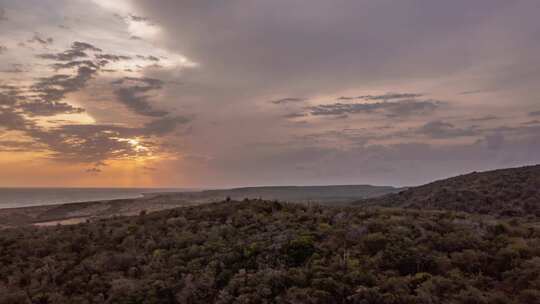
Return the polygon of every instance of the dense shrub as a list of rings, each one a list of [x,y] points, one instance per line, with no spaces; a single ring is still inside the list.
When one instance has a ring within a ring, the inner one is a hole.
[[[337,208],[256,201],[226,202],[92,222],[74,226],[4,230],[0,234],[0,303],[326,303],[360,303],[364,304],[409,303],[532,303],[539,300],[540,280],[540,229],[535,223],[527,223],[523,218],[496,220],[491,217],[443,212],[396,209]]]

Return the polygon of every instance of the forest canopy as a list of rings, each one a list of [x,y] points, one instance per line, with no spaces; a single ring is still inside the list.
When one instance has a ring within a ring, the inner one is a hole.
[[[444,211],[426,211],[383,208],[343,208],[293,204],[270,201],[232,201],[164,211],[131,217],[107,219],[79,225],[5,230],[0,234],[0,303],[310,303],[533,303],[540,298],[540,226],[516,218],[498,219],[484,216]]]

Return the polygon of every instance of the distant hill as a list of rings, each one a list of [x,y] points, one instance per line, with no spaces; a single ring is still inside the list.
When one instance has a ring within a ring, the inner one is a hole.
[[[274,200],[303,203],[313,202],[321,204],[342,205],[347,205],[357,200],[379,196],[400,191],[400,189],[391,187],[363,185],[346,185],[342,186],[294,186],[272,187],[254,187],[218,190],[209,190],[193,192],[161,193],[147,193],[144,198],[89,202],[5,209],[0,209],[0,228],[33,224],[42,225],[49,225],[74,223],[115,216],[130,215],[135,215],[142,211],[150,212],[179,207],[222,201],[228,198],[233,200],[256,199]]]
[[[228,197],[233,200],[254,199],[275,200],[302,203],[312,202],[321,203],[349,203],[360,199],[376,197],[391,193],[395,193],[404,189],[387,186],[357,185],[338,185],[336,186],[281,186],[259,187],[249,187],[218,190],[208,190],[196,192],[168,193],[164,193],[161,197],[165,197],[192,202],[198,202],[202,203],[220,201]]]
[[[458,211],[505,216],[516,216],[533,215],[540,216],[540,165],[498,170],[478,173],[476,172],[430,183],[422,186],[410,188],[406,190],[376,198],[363,200],[353,203],[354,205],[358,205],[426,209],[434,209]]]

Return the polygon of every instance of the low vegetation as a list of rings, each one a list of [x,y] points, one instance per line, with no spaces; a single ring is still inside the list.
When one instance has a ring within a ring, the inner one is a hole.
[[[0,303],[324,303],[511,303],[536,303],[540,297],[540,228],[535,221],[525,221],[518,217],[502,219],[479,215],[444,211],[424,211],[405,209],[340,208],[258,201],[232,201],[151,213],[133,217],[107,219],[78,225],[43,228],[21,228],[3,231],[0,235]]]
[[[414,187],[398,193],[360,201],[354,204],[365,206],[381,206],[420,209],[448,210],[493,215],[501,217],[518,216],[527,216],[540,217],[540,165],[468,174],[434,182],[420,187]]]

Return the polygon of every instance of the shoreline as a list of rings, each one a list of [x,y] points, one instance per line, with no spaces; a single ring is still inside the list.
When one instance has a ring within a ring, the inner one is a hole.
[[[69,225],[81,223],[90,220],[95,220],[117,216],[124,216],[137,215],[142,211],[151,212],[185,206],[194,205],[182,199],[179,195],[163,195],[163,193],[146,193],[140,197],[127,199],[120,199],[64,203],[48,205],[29,206],[0,209],[0,229],[11,228],[25,226],[38,226],[38,227],[59,225]]]
[[[386,186],[354,185],[336,185],[334,186],[288,186],[266,187],[255,187],[176,192],[141,192],[141,197],[55,204],[51,205],[27,206],[0,209],[0,228],[4,228],[35,225],[43,226],[47,225],[76,223],[87,220],[93,220],[117,216],[124,216],[137,215],[142,211],[151,212],[180,207],[197,205],[230,199],[240,201],[246,199],[256,199],[275,200],[288,202],[330,204],[335,206],[340,205],[346,205],[355,201],[401,191],[403,189]]]

